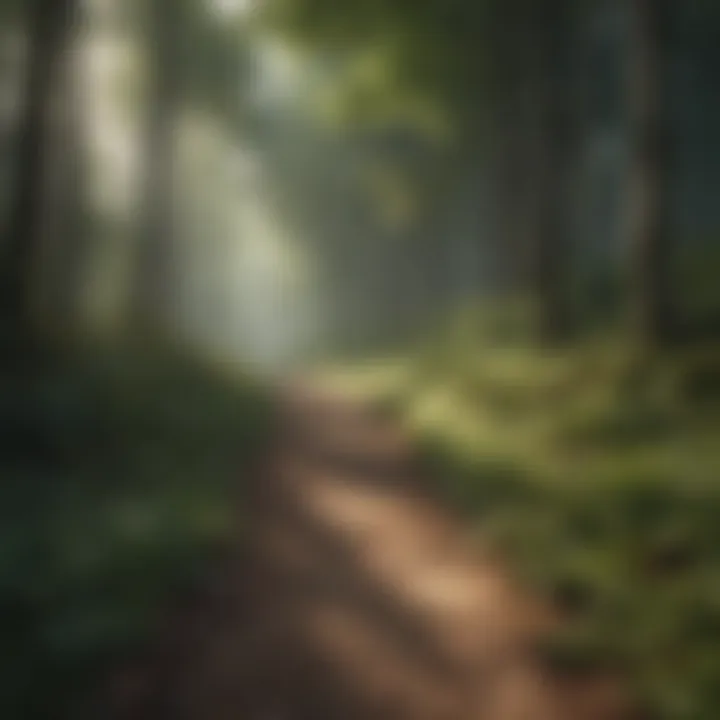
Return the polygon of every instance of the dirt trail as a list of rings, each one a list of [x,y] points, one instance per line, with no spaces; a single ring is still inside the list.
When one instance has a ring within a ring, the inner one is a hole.
[[[535,606],[471,546],[454,520],[418,489],[408,444],[394,428],[354,407],[333,401],[325,402],[311,395],[288,397],[275,452],[254,488],[245,540],[231,551],[215,581],[170,629],[167,641],[142,677],[141,689],[119,715],[136,720],[397,720],[614,720],[621,716],[600,688],[550,677],[531,648],[543,622]]]

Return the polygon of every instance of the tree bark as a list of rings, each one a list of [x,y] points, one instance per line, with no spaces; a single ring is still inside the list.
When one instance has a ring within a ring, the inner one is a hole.
[[[571,302],[569,296],[569,277],[571,270],[571,210],[573,206],[572,173],[576,156],[574,112],[572,86],[572,48],[574,29],[572,0],[556,0],[541,6],[535,29],[539,37],[539,61],[537,65],[538,150],[536,183],[538,218],[531,263],[532,282],[537,306],[537,329],[540,342],[553,345],[567,340],[572,330]]]
[[[48,176],[52,138],[49,132],[57,70],[61,67],[76,10],[76,0],[35,0],[29,11],[29,48],[27,77],[18,135],[17,170],[5,241],[1,283],[2,307],[9,336],[17,339],[19,335],[33,334],[38,321],[35,294],[35,272],[43,240],[48,194],[50,190]]]
[[[662,345],[670,339],[674,325],[669,267],[669,240],[666,219],[668,146],[663,86],[666,74],[668,9],[663,0],[630,0],[631,40],[630,61],[631,148],[630,203],[630,302],[631,322],[639,341],[646,346]]]
[[[528,24],[521,19],[528,13],[524,3],[508,3],[497,0],[491,5],[489,33],[486,41],[490,54],[490,126],[492,142],[489,152],[490,175],[492,184],[492,215],[491,219],[498,270],[503,275],[502,282],[508,295],[520,293],[527,289],[524,284],[527,277],[527,247],[528,229],[534,222],[531,199],[528,193],[528,183],[531,155],[529,151],[528,119],[530,115],[524,101],[527,95],[525,91],[528,80]]]
[[[498,1],[494,3],[489,44],[491,55],[491,86],[495,142],[492,157],[494,189],[494,229],[498,256],[510,293],[528,297],[532,304],[532,333],[542,343],[552,345],[565,341],[572,332],[571,302],[569,297],[571,265],[571,221],[574,199],[571,191],[572,173],[577,158],[575,103],[572,72],[576,9],[572,0],[554,0],[547,2],[520,0],[510,3]]]

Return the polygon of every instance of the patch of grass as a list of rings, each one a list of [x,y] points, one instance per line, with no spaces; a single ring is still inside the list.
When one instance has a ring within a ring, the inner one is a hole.
[[[213,548],[228,536],[242,490],[243,478],[267,437],[271,408],[261,389],[244,380],[231,380],[170,352],[147,355],[115,352],[59,363],[24,378],[5,376],[0,384],[0,647],[0,714],[9,720],[82,717],[82,708],[110,665],[142,646],[172,596],[197,581]]]

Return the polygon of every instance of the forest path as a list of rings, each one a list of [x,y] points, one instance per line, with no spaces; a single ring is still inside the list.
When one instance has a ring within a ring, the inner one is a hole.
[[[457,522],[420,488],[410,444],[394,426],[353,403],[341,402],[305,388],[287,392],[274,452],[254,484],[243,535],[195,606],[173,621],[167,642],[144,677],[142,699],[120,713],[123,718],[167,720],[603,720],[620,717],[611,699],[594,683],[562,682],[549,676],[532,649],[545,621],[534,604],[474,548]]]

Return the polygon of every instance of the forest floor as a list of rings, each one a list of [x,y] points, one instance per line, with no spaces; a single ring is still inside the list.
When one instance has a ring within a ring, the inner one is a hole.
[[[189,603],[173,614],[148,661],[117,675],[113,686],[116,716],[130,720],[354,720],[604,720],[623,716],[622,699],[613,679],[553,676],[535,648],[556,620],[514,583],[510,575],[468,536],[468,527],[435,499],[416,467],[412,445],[395,424],[352,402],[327,399],[312,391],[289,392],[282,402],[281,420],[274,446],[242,512],[245,518],[214,576]]]

